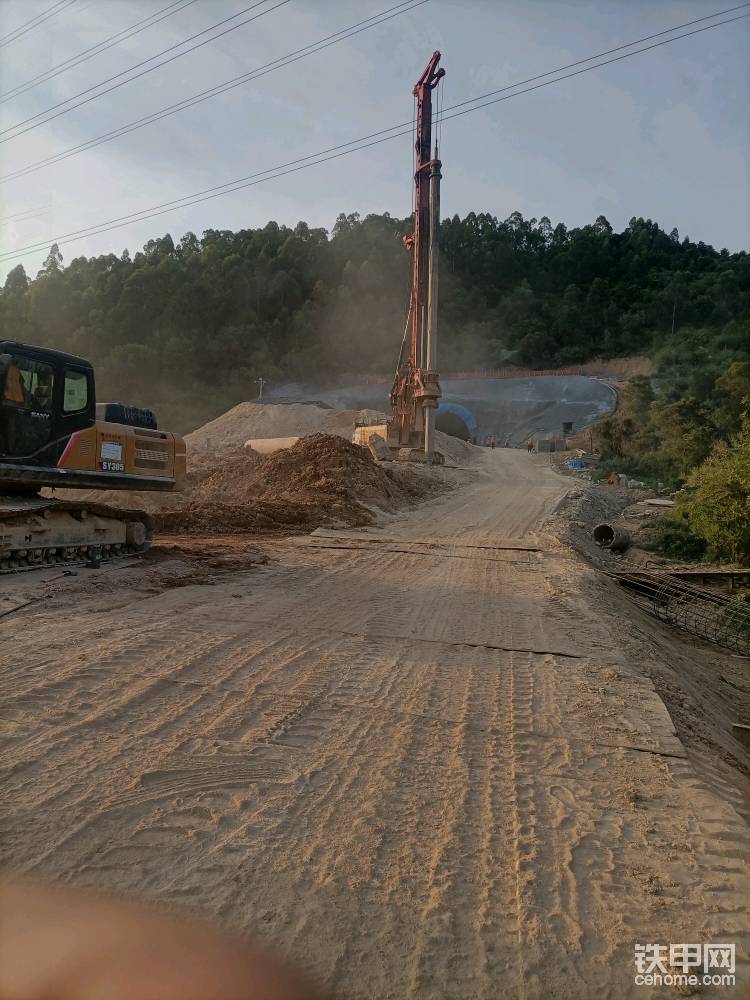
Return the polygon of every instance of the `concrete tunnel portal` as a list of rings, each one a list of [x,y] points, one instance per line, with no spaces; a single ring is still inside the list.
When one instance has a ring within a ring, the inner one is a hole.
[[[441,400],[437,409],[435,424],[436,429],[466,441],[476,439],[478,428],[478,421],[470,409],[458,403]]]

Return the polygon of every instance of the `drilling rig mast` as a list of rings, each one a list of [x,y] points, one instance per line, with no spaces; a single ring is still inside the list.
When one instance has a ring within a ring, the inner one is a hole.
[[[441,162],[438,157],[438,146],[432,147],[432,95],[446,71],[437,66],[442,55],[436,50],[413,90],[416,101],[416,126],[414,192],[414,232],[403,239],[412,256],[410,304],[405,331],[390,398],[392,410],[388,423],[388,443],[391,447],[423,450],[429,462],[437,459],[434,447],[435,412],[441,392],[436,369],[437,341],[438,267]]]

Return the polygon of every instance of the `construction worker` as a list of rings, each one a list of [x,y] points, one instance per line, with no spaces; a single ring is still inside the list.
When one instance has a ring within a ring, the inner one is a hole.
[[[7,372],[3,394],[3,398],[8,401],[22,405],[24,405],[25,401],[24,391],[19,369],[15,364],[11,364]]]

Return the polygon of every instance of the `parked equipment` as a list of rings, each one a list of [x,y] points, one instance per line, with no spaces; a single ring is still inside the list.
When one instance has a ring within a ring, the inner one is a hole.
[[[152,532],[148,515],[141,511],[121,510],[96,502],[63,500],[41,495],[42,488],[178,491],[183,488],[185,473],[185,444],[180,436],[159,430],[151,410],[119,404],[96,405],[94,373],[91,363],[72,355],[10,341],[0,341],[0,573],[59,563],[70,565],[148,549]]]
[[[441,162],[438,157],[438,146],[432,147],[432,93],[446,73],[437,67],[442,54],[436,50],[415,86],[416,114],[414,232],[403,239],[412,256],[412,280],[408,315],[390,398],[392,410],[387,426],[387,443],[392,450],[422,450],[428,461],[437,460],[434,445],[435,412],[441,393],[436,365],[437,349],[438,263]]]

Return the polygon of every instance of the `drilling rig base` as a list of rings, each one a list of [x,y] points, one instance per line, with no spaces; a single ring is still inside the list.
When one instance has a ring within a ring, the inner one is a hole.
[[[398,450],[397,459],[400,462],[406,462],[422,464],[429,464],[429,456],[425,453],[424,449],[407,447],[403,447]]]

